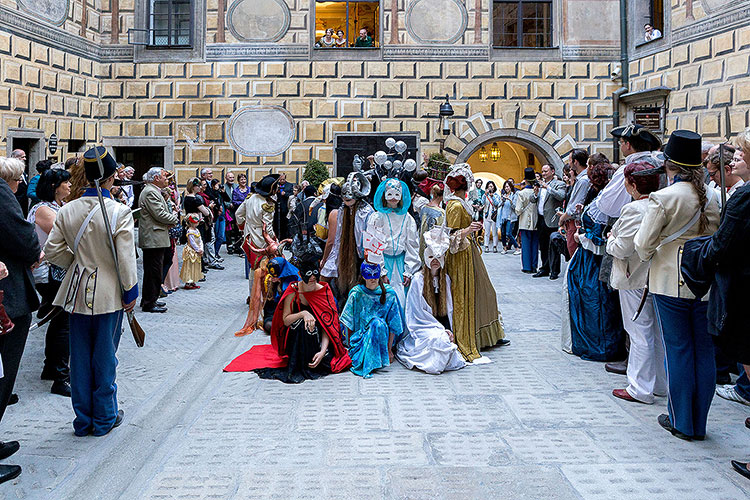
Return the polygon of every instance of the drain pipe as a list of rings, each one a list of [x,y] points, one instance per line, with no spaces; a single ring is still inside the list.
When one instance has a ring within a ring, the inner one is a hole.
[[[620,126],[620,96],[628,92],[629,80],[628,36],[627,27],[627,0],[620,0],[620,54],[621,76],[621,87],[614,91],[612,95],[613,117],[613,128]],[[613,161],[618,164],[620,160],[620,152],[618,138],[613,136]]]

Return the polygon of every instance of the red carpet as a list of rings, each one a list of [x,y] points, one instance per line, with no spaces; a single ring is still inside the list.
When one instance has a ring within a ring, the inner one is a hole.
[[[223,372],[246,372],[262,368],[278,368],[286,366],[287,361],[279,356],[273,345],[268,344],[266,345],[257,345],[239,356],[232,361],[224,368]]]

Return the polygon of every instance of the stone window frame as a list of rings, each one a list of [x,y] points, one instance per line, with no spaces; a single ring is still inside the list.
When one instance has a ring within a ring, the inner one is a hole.
[[[316,8],[317,0],[310,0],[310,10],[309,31],[310,35],[309,48],[311,56],[311,60],[330,61],[369,60],[382,60],[384,41],[384,9],[383,0],[378,0],[379,11],[378,30],[378,37],[379,43],[378,47],[368,48],[359,48],[352,50],[332,49],[328,50],[315,48],[316,38]]]
[[[191,0],[193,13],[192,32],[191,36],[192,47],[182,47],[176,48],[138,45],[134,45],[134,63],[149,62],[204,62],[206,49],[206,30],[207,0]],[[148,15],[151,0],[135,0],[135,11],[134,28],[140,30],[147,30],[149,25]]]
[[[499,48],[494,46],[494,27],[493,16],[494,0],[490,0],[489,20],[488,24],[490,57],[490,61],[558,61],[562,60],[562,55],[560,43],[560,38],[562,31],[562,20],[561,15],[562,9],[561,0],[552,0],[552,46],[548,48],[514,47]]]
[[[650,9],[651,0],[636,0],[628,4],[628,33],[629,41],[628,45],[629,59],[634,60],[661,52],[671,47],[671,8],[665,5],[662,34],[662,37],[658,39],[649,41],[645,41],[644,36],[643,27],[646,22],[654,22],[651,18]],[[642,13],[647,10],[649,13],[647,17]],[[649,9],[644,9],[647,5]]]

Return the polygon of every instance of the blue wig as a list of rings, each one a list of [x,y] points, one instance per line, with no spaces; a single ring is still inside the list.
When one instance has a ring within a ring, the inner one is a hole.
[[[393,178],[387,178],[380,183],[375,194],[374,199],[375,209],[379,212],[385,213],[392,212],[401,215],[406,214],[411,204],[411,195],[407,185],[404,181]],[[386,185],[389,181],[396,181],[401,184],[402,194],[401,207],[394,209],[387,207],[384,199],[385,195]]]

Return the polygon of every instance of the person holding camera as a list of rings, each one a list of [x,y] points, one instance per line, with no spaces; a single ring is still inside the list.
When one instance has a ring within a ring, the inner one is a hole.
[[[538,262],[539,239],[537,230],[538,218],[537,200],[538,186],[533,168],[528,167],[524,171],[524,186],[518,193],[515,210],[519,218],[519,235],[521,240],[522,254],[522,272],[529,274],[536,273]]]
[[[534,278],[550,276],[550,237],[559,228],[557,210],[561,208],[565,197],[566,188],[565,183],[555,178],[555,169],[549,165],[543,165],[541,171],[541,179],[538,186],[534,189],[537,200],[538,220],[537,227],[542,265],[533,276]]]
[[[488,181],[486,185],[486,189],[483,209],[484,213],[485,245],[485,252],[489,252],[491,242],[492,242],[493,252],[497,254],[498,238],[498,232],[497,221],[499,208],[501,204],[501,199],[497,191],[496,184],[492,181]]]

